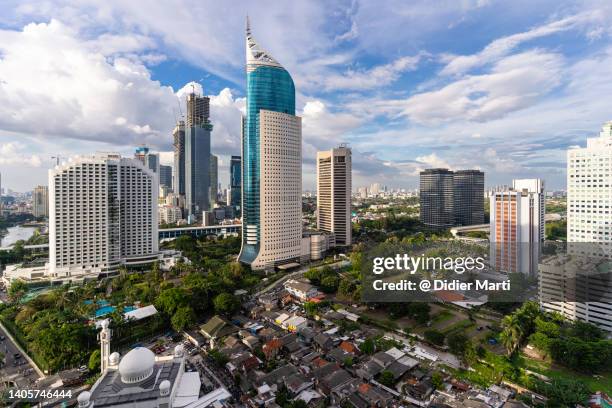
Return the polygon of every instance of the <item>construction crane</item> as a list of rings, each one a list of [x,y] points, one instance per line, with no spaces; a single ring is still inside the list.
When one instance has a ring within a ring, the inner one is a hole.
[[[59,166],[60,162],[60,160],[64,157],[60,156],[52,156],[51,159],[56,161],[56,166]]]

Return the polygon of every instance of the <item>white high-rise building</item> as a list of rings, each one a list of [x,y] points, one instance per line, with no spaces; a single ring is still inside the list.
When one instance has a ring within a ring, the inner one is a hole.
[[[598,137],[588,138],[586,147],[568,149],[567,156],[567,238],[569,253],[585,255],[586,259],[595,256],[592,261],[601,260],[601,255],[610,257],[612,250],[612,121],[604,124]],[[577,300],[583,299],[587,296],[598,301],[585,302],[577,301],[553,302],[540,302],[544,309],[559,312],[569,318],[593,323],[612,333],[612,300],[608,301],[612,296],[607,283],[607,293],[598,293],[588,282],[576,281],[575,285],[579,286],[591,293],[585,296],[577,295]]]
[[[351,149],[345,146],[341,146],[327,151],[317,152],[317,228],[322,231],[334,233],[337,246],[350,246],[352,241],[351,228],[351,185],[352,181],[351,174],[352,168]]]
[[[39,185],[34,188],[32,196],[32,210],[34,217],[48,217],[49,200],[48,195],[48,187]]]
[[[522,179],[513,181],[513,188],[495,192],[490,198],[490,219],[491,263],[498,269],[507,272],[519,272],[534,276],[537,271],[541,250],[541,244],[544,240],[544,220],[545,216],[544,183],[542,179]]]
[[[78,157],[49,170],[49,244],[50,248],[48,274],[53,279],[63,279],[77,276],[102,274],[116,271],[122,265],[138,265],[156,261],[158,257],[158,217],[157,206],[158,184],[157,175],[139,160],[124,158],[117,154],[100,153],[92,156]]]

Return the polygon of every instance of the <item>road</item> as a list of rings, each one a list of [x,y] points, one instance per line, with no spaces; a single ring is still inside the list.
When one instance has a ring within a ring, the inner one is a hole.
[[[293,272],[292,272],[273,282],[253,295],[255,299],[272,289],[282,284],[286,281],[293,278],[300,276],[306,273],[311,267],[305,267]],[[339,268],[350,265],[350,261],[346,260],[342,260],[331,264],[328,264],[315,267],[315,269],[321,269],[325,267]]]
[[[5,362],[0,369],[0,380],[4,386],[6,382],[14,382],[18,388],[32,388],[33,383],[40,377],[33,365],[29,363],[22,350],[12,341],[3,327],[0,327],[0,336],[6,339],[0,341],[0,352],[4,354],[5,358]],[[15,358],[16,353],[19,357]]]

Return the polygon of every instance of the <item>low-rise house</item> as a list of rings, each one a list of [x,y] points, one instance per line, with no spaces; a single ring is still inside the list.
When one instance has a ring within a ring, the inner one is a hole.
[[[366,383],[361,383],[356,391],[357,395],[368,404],[368,407],[388,407],[393,400],[393,395],[379,387]]]
[[[386,352],[381,351],[376,353],[372,356],[372,360],[383,367],[387,367],[397,360],[391,355]]]
[[[339,346],[339,347],[347,353],[354,355],[360,354],[360,350],[353,343],[346,341],[342,341]]]
[[[201,347],[205,345],[206,341],[205,337],[202,334],[195,330],[186,330],[183,334],[186,340],[187,340],[192,344],[197,347]]]
[[[335,392],[339,390],[354,379],[345,369],[339,369],[334,371],[322,379],[318,384],[318,389],[325,395],[329,397]]]
[[[267,359],[272,359],[277,357],[281,350],[283,346],[283,345],[280,339],[276,338],[275,338],[266,342],[262,347],[262,351]]]
[[[218,341],[227,336],[238,332],[238,328],[219,316],[215,314],[209,321],[204,324],[200,326],[200,332],[209,342],[210,347],[212,348],[216,347]]]
[[[283,321],[282,325],[285,329],[292,332],[296,332],[303,328],[307,327],[308,323],[308,320],[300,316],[293,316]]]
[[[306,301],[311,298],[316,296],[318,292],[316,288],[312,285],[306,282],[290,279],[285,282],[284,286],[288,293],[301,301]]]
[[[414,398],[423,401],[427,400],[434,390],[433,391],[433,386],[429,377],[425,377],[422,381],[416,381],[411,379],[406,382],[403,388],[404,392]]]
[[[353,356],[342,349],[338,347],[329,351],[326,355],[327,358],[340,364],[343,364],[346,359],[350,357],[352,357]]]
[[[310,327],[301,327],[297,332],[299,338],[306,344],[311,344],[316,334],[314,330]]]
[[[276,369],[271,372],[260,377],[255,381],[257,386],[261,386],[265,384],[269,385],[270,387],[275,386],[279,386],[284,383],[285,379],[293,375],[298,373],[299,371],[294,365],[290,364],[286,364]]]
[[[364,362],[361,366],[356,369],[356,374],[361,378],[365,380],[370,381],[384,370],[383,366],[372,359],[371,359]]]
[[[314,342],[316,346],[319,350],[326,351],[330,350],[333,346],[334,342],[330,336],[324,333],[318,333],[314,338]]]
[[[274,294],[263,294],[265,295],[261,295],[258,299],[258,303],[263,306],[265,310],[269,311],[278,309],[278,305],[279,305],[277,296]]]
[[[313,381],[309,380],[303,375],[299,372],[288,377],[284,381],[284,383],[291,396],[294,397],[301,392],[313,386]]]
[[[246,345],[249,349],[253,350],[257,348],[259,346],[260,342],[258,338],[254,336],[250,335],[248,336],[247,336],[242,339],[242,343]]]

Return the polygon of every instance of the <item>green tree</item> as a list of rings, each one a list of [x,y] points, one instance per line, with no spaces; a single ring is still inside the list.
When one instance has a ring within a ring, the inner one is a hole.
[[[172,317],[171,322],[172,326],[175,331],[180,332],[193,325],[196,319],[196,317],[192,307],[187,305],[185,306],[180,306],[176,311]]]
[[[328,293],[332,293],[336,292],[337,289],[339,284],[339,280],[338,276],[334,275],[325,275],[321,280],[321,288],[323,292]]]
[[[91,354],[89,359],[88,366],[89,370],[93,373],[97,372],[100,370],[101,362],[101,354],[100,349],[95,349]]]
[[[579,405],[585,405],[590,395],[590,391],[586,384],[582,381],[560,378],[554,378],[549,384],[539,381],[536,384],[536,390],[549,398],[548,406],[555,407],[573,407]]]
[[[380,375],[378,381],[382,384],[388,387],[393,387],[395,381],[393,373],[387,370],[384,370]]]
[[[214,307],[216,313],[227,315],[231,315],[240,308],[240,303],[237,297],[229,293],[224,292],[219,294],[213,299],[213,303]]]
[[[375,343],[374,339],[370,338],[367,338],[359,347],[360,351],[368,355],[370,355],[374,354],[375,350]]]
[[[424,331],[424,335],[425,339],[429,342],[436,345],[441,346],[444,344],[445,336],[444,334],[438,331],[432,329]]]
[[[440,372],[437,371],[433,373],[431,378],[431,382],[435,389],[438,390],[443,388],[443,380],[442,376]]]
[[[20,279],[15,279],[11,284],[8,290],[8,294],[10,298],[13,302],[17,302],[26,294],[28,290],[28,286],[24,281]]]
[[[158,308],[168,316],[172,316],[176,312],[179,307],[186,305],[188,299],[187,292],[183,288],[175,287],[162,290],[157,299],[155,303]]]

